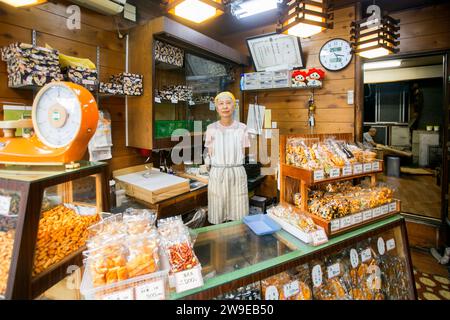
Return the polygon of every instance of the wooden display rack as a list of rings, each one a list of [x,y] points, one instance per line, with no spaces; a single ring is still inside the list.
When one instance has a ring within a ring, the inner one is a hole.
[[[334,236],[395,214],[400,212],[400,201],[394,200],[389,206],[388,204],[375,208],[347,216],[339,219],[327,220],[309,213],[307,200],[309,187],[323,183],[330,183],[340,181],[351,180],[366,177],[370,177],[371,185],[375,186],[377,180],[376,175],[383,172],[383,160],[377,160],[371,163],[359,163],[343,168],[333,168],[330,177],[325,177],[322,169],[314,171],[286,164],[286,143],[289,138],[301,138],[316,139],[318,142],[333,137],[339,140],[352,141],[354,136],[349,133],[342,134],[284,135],[280,135],[280,202],[293,204],[294,194],[299,191],[301,195],[300,212],[304,213],[312,218],[317,225],[323,227],[328,236]],[[374,209],[377,214],[371,214]],[[366,219],[363,218],[366,212]],[[383,213],[378,213],[380,209]],[[383,207],[388,206],[387,210]]]

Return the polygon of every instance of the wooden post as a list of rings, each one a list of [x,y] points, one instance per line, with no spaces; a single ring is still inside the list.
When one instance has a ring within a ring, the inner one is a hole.
[[[301,185],[300,189],[301,195],[301,210],[307,212],[308,210],[308,186],[307,186],[305,181],[303,180],[301,180]]]
[[[354,120],[355,140],[361,142],[363,134],[363,128],[364,96],[364,79],[363,74],[361,57],[359,55],[355,55],[355,90],[354,109],[355,115]],[[357,2],[355,8],[355,20],[359,20],[362,19],[362,6],[361,2]]]

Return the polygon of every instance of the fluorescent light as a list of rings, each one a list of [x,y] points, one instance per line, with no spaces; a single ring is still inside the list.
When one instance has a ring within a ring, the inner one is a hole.
[[[0,0],[0,2],[6,3],[7,4],[11,6],[18,7],[34,5],[40,4],[46,2],[46,0]]]
[[[216,8],[212,7],[206,3],[199,0],[186,0],[176,6],[174,11],[175,15],[194,22],[200,23],[216,15]]]
[[[248,0],[248,1],[241,2],[233,12],[233,14],[239,19],[247,17],[254,15],[271,10],[276,9],[279,1],[277,0]]]
[[[382,69],[389,68],[399,67],[401,64],[401,60],[387,60],[385,61],[374,62],[368,63],[364,63],[363,69],[366,70]]]

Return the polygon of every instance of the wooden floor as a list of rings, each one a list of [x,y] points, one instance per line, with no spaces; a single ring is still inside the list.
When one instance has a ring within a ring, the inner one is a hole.
[[[383,176],[385,175],[380,175],[379,180],[381,182],[385,182],[396,188],[395,197],[401,200],[401,204],[402,212],[411,213],[425,216],[440,219],[441,215],[440,211],[441,203],[440,199],[441,195],[441,189],[436,183],[436,179],[434,176],[402,174],[400,178]]]
[[[439,264],[432,256],[430,253],[419,251],[420,250],[410,249],[411,257],[414,268],[422,272],[430,274],[442,276],[449,279],[449,272],[447,266]]]

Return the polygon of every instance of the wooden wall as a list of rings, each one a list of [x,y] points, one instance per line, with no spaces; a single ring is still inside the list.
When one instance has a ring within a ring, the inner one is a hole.
[[[0,47],[18,41],[32,43],[32,29],[37,30],[37,44],[42,47],[47,44],[65,54],[79,57],[88,58],[96,64],[96,46],[100,47],[100,63],[98,67],[100,74],[100,78],[103,82],[108,79],[110,75],[125,71],[125,41],[117,37],[116,24],[112,17],[104,16],[88,10],[82,9],[81,14],[81,30],[69,30],[66,26],[66,7],[68,3],[55,4],[50,2],[40,6],[23,9],[15,9],[4,4],[0,4]],[[110,162],[112,170],[142,163],[142,159],[134,149],[125,147],[125,106],[123,98],[102,98],[99,102],[99,107],[109,112],[112,118],[113,158]],[[7,85],[6,62],[0,62],[0,106],[12,103],[31,105],[33,100],[33,92],[19,89],[9,89]]]
[[[354,59],[347,68],[339,72],[326,72],[323,88],[315,91],[316,111],[316,122],[315,133],[354,133],[354,110],[353,105],[347,105],[347,90],[354,90],[355,80],[355,66]],[[309,133],[309,128],[307,122],[307,103],[312,91],[308,90],[275,90],[277,91],[261,92],[257,94],[258,103],[272,110],[272,121],[276,121],[281,134],[294,133]],[[318,55],[321,47],[328,39],[339,37],[349,40],[349,26],[355,15],[355,11],[353,7],[335,10],[334,29],[324,31],[310,38],[301,40],[302,48],[307,68],[317,67],[321,68]],[[224,43],[237,49],[248,55],[245,38],[266,33],[271,33],[275,31],[275,25],[269,25],[264,27],[228,36],[222,39]],[[255,92],[244,94],[244,120],[246,120],[248,109],[248,104],[255,102]]]

